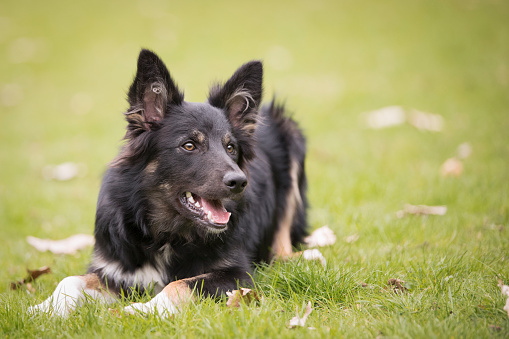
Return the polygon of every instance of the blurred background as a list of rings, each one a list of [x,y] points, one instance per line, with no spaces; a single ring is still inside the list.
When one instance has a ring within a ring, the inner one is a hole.
[[[77,233],[92,233],[100,178],[110,160],[117,154],[125,128],[126,92],[135,73],[137,55],[142,47],[152,49],[163,59],[188,101],[206,101],[209,86],[215,81],[225,80],[244,62],[260,58],[265,64],[265,102],[275,95],[286,104],[308,137],[308,170],[311,203],[310,220],[313,227],[328,224],[339,236],[360,233],[359,249],[378,249],[380,240],[399,242],[422,229],[388,228],[394,221],[394,213],[406,203],[449,206],[450,215],[446,225],[431,221],[430,243],[461,228],[465,233],[454,242],[469,241],[486,220],[499,224],[508,224],[509,100],[509,2],[500,0],[392,1],[343,0],[284,1],[52,1],[2,0],[0,6],[0,259],[10,278],[21,276],[27,263],[35,267],[56,259],[56,270],[62,277],[70,273],[67,264],[86,268],[89,252],[77,256],[73,264],[36,253],[25,241],[26,235],[58,239]],[[366,112],[393,105],[440,115],[444,122],[440,131],[421,131],[408,124],[374,130],[365,123]],[[444,178],[438,174],[442,162],[456,154],[457,146],[467,141],[473,150],[460,178]],[[64,163],[76,164],[77,174],[70,180],[54,180],[49,167]]]

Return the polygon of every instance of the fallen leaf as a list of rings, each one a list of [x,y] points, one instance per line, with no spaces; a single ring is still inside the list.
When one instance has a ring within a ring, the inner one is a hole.
[[[228,297],[227,306],[228,307],[240,307],[240,305],[241,299],[245,304],[249,304],[253,301],[260,301],[260,299],[256,291],[246,288],[240,288],[240,290],[233,290],[232,292],[228,291],[226,293]]]
[[[311,301],[309,301],[307,305],[303,316],[299,318],[298,309],[296,312],[296,316],[290,320],[288,328],[304,327],[307,319],[310,314],[312,311],[311,305]]]
[[[67,181],[72,179],[76,177],[82,177],[86,175],[87,169],[85,164],[79,164],[71,162],[67,162],[57,165],[49,165],[45,166],[42,170],[43,179],[48,180]]]
[[[448,159],[441,165],[440,172],[441,176],[445,177],[449,176],[453,176],[457,177],[461,175],[463,171],[463,165],[462,161],[455,157],[453,157]]]
[[[94,237],[90,235],[86,234],[77,234],[61,240],[42,239],[31,236],[28,236],[26,239],[28,243],[38,250],[42,252],[47,251],[57,254],[73,254],[80,250],[93,245],[94,243]]]
[[[358,240],[359,239],[359,235],[357,234],[352,234],[352,235],[345,237],[345,242],[350,243],[352,243]]]
[[[393,292],[397,294],[400,294],[404,292],[407,292],[407,288],[402,285],[406,282],[405,281],[398,279],[393,278],[388,280],[387,285],[392,288]]]
[[[51,269],[47,266],[45,266],[35,270],[26,269],[28,274],[27,277],[20,281],[12,282],[11,281],[10,287],[13,291],[19,288],[24,285],[26,285],[27,289],[31,292],[35,292],[35,290],[30,283],[36,279],[41,275],[51,273]]]
[[[307,246],[312,247],[322,247],[331,245],[336,242],[336,237],[333,231],[326,225],[326,226],[321,227],[312,232],[312,234],[304,238],[304,242]]]
[[[396,214],[398,218],[402,218],[403,217],[407,214],[420,215],[445,215],[447,211],[447,207],[445,206],[436,206],[416,205],[406,204],[403,210],[398,211]]]
[[[406,122],[406,118],[404,109],[400,106],[388,106],[365,114],[366,123],[369,128],[376,129],[380,129],[400,125]]]
[[[442,131],[444,122],[442,115],[424,112],[413,109],[409,112],[408,122],[412,125],[420,130],[426,130],[436,132]]]
[[[10,285],[11,290],[15,290],[19,288],[24,285],[24,282],[22,281],[14,281],[16,282],[11,282]]]
[[[44,266],[40,268],[35,270],[31,270],[27,269],[28,274],[28,279],[30,279],[26,281],[32,281],[36,279],[41,275],[51,273],[51,271],[50,267],[46,266]]]

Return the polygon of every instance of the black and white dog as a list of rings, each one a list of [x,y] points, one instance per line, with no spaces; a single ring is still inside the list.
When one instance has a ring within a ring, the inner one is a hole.
[[[273,102],[259,109],[262,93],[262,62],[254,61],[242,65],[227,82],[212,87],[206,103],[187,103],[162,61],[152,51],[142,50],[138,60],[137,73],[128,93],[129,108],[125,114],[128,123],[125,144],[106,172],[98,198],[95,228],[95,246],[92,261],[86,275],[65,278],[49,299],[29,309],[66,316],[89,297],[108,302],[114,300],[121,294],[154,288],[158,295],[146,303],[138,303],[124,308],[126,312],[171,314],[177,312],[180,305],[197,295],[216,296],[251,282],[252,264],[292,255],[292,247],[302,242],[307,230],[306,214],[305,139],[294,121],[284,115],[284,107]]]

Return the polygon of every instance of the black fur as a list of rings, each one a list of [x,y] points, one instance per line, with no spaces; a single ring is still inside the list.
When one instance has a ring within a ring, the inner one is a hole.
[[[129,90],[128,101],[126,143],[105,174],[98,200],[95,231],[96,244],[89,273],[96,273],[105,284],[117,291],[138,287],[142,290],[148,287],[149,279],[163,286],[177,279],[198,277],[189,284],[198,283],[209,296],[236,288],[238,283],[249,283],[252,264],[270,260],[274,235],[288,205],[287,198],[292,186],[291,163],[298,164],[297,184],[302,201],[296,207],[291,230],[292,246],[298,245],[306,234],[306,180],[304,172],[305,140],[295,122],[284,116],[284,107],[273,102],[259,110],[262,94],[263,67],[261,62],[253,61],[241,66],[228,81],[211,89],[207,103],[187,103],[163,63],[152,51],[142,50],[139,56],[137,74]],[[193,198],[207,200],[219,218],[225,218],[221,204],[232,214],[228,222],[211,223],[203,216],[189,210],[184,192],[193,192]]]

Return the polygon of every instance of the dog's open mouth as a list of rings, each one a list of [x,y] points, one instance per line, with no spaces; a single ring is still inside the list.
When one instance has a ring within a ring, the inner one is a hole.
[[[189,192],[185,192],[181,197],[181,201],[182,205],[188,209],[193,214],[217,229],[225,228],[229,220],[231,214],[225,208],[220,200],[209,200],[201,197],[193,193]]]

